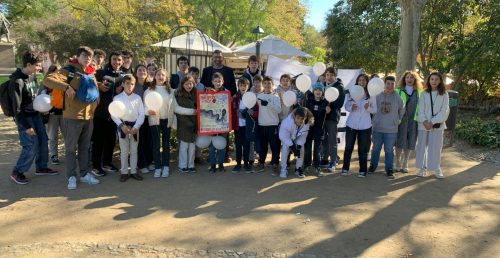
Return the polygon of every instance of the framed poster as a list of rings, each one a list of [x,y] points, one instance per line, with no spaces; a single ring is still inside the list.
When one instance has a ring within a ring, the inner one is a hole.
[[[227,133],[231,131],[231,99],[230,92],[226,91],[217,92],[213,91],[197,92],[197,108],[198,130],[198,135],[210,135],[223,133]]]

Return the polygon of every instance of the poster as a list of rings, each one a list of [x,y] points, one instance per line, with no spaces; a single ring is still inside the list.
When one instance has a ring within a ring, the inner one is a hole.
[[[210,135],[223,133],[227,133],[231,131],[231,101],[230,92],[226,91],[221,92],[197,92],[197,101],[198,135]]]

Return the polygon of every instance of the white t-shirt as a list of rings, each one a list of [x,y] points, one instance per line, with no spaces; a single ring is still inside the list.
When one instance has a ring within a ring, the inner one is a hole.
[[[239,126],[242,127],[246,126],[246,120],[243,118],[239,118]],[[239,110],[242,110],[246,108],[246,107],[243,102],[244,101],[240,101],[239,106]]]
[[[407,86],[409,85],[405,86],[405,90],[408,95],[412,95],[414,88],[413,90],[413,86]]]

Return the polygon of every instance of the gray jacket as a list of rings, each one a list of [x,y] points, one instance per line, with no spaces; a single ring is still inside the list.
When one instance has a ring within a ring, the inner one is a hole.
[[[390,133],[397,133],[400,121],[403,116],[405,111],[404,106],[402,100],[400,96],[394,92],[392,94],[388,95],[384,92],[376,96],[376,101],[377,111],[374,116],[372,121],[373,127],[373,132]]]

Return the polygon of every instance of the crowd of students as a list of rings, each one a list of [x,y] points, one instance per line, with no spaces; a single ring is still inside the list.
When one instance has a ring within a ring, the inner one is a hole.
[[[77,189],[77,177],[82,183],[99,184],[98,178],[112,172],[121,172],[120,181],[125,183],[128,179],[143,180],[143,175],[152,172],[154,178],[165,178],[170,176],[170,146],[171,130],[176,129],[179,144],[177,169],[181,173],[193,173],[204,164],[202,150],[195,145],[198,135],[197,92],[210,91],[229,91],[232,96],[231,103],[236,165],[232,168],[233,173],[264,172],[269,147],[272,153],[268,164],[273,175],[285,178],[289,175],[291,153],[296,158],[294,174],[301,178],[305,176],[306,168],[311,167],[317,176],[324,176],[324,172],[334,173],[338,163],[337,134],[342,106],[348,112],[342,169],[340,175],[345,176],[349,174],[352,153],[357,140],[359,163],[358,177],[363,178],[377,170],[382,145],[385,153],[385,174],[392,179],[395,172],[408,173],[411,153],[416,150],[417,176],[424,176],[428,170],[438,178],[444,177],[440,166],[443,132],[449,111],[447,94],[440,74],[432,72],[423,85],[417,72],[407,71],[397,85],[394,76],[385,76],[385,91],[376,96],[370,96],[368,89],[369,75],[360,74],[355,82],[364,88],[364,97],[360,100],[353,99],[332,67],[327,68],[319,81],[313,84],[310,91],[303,93],[297,90],[290,75],[283,73],[277,85],[259,69],[259,61],[256,56],[249,57],[247,70],[236,80],[232,69],[223,65],[223,57],[220,51],[213,52],[213,65],[203,69],[201,80],[199,69],[189,65],[189,59],[183,56],[177,59],[178,72],[172,74],[154,64],[140,64],[132,69],[133,53],[129,51],[117,51],[109,54],[108,63],[104,64],[106,52],[80,46],[71,62],[63,67],[51,66],[40,86],[29,77],[41,70],[41,56],[29,51],[23,55],[23,66],[10,76],[9,91],[15,111],[14,117],[18,130],[22,150],[10,178],[18,184],[28,184],[26,173],[36,158],[36,175],[55,175],[59,172],[47,167],[49,156],[52,164],[59,165],[58,142],[58,130],[62,131],[65,147],[65,169],[68,179],[67,189]],[[224,163],[230,162],[228,147],[219,150],[210,143],[208,160],[210,173],[225,172]],[[81,100],[78,90],[86,75],[90,75],[99,92],[99,100],[89,103]],[[38,93],[50,93],[54,102],[51,112],[41,114],[33,109],[33,100]],[[107,109],[113,100],[121,101],[126,107],[125,115],[115,118]],[[143,100],[152,92],[158,93],[163,100],[161,107],[148,107]],[[255,106],[248,109],[241,100],[246,92],[253,92],[257,98]],[[331,87],[338,89],[339,97],[333,102],[326,101],[324,92]],[[120,170],[113,165],[113,153],[117,139],[120,147]],[[283,96],[288,92],[295,94],[297,101],[293,106],[284,105]],[[219,136],[229,139],[228,132]]]

